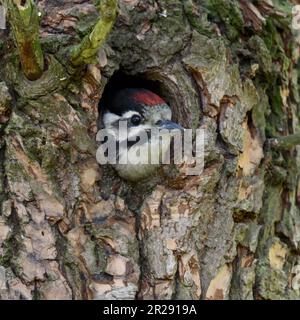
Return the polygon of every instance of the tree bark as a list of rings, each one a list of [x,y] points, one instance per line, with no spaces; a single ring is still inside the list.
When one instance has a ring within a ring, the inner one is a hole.
[[[0,32],[0,299],[300,299],[300,205],[299,92],[298,76],[299,40],[292,27],[292,1],[199,0],[118,0],[118,18],[106,42],[99,51],[95,65],[84,59],[72,64],[72,53],[81,44],[85,46],[101,20],[97,6],[102,1],[34,1],[41,15],[40,42],[46,65],[37,80],[28,79],[24,73],[22,59],[12,28]],[[162,173],[152,181],[134,184],[124,182],[109,168],[99,166],[96,160],[99,99],[115,73],[121,70],[123,76],[140,79],[151,84],[171,105],[175,119],[186,128],[200,128],[205,130],[205,169],[200,176],[184,176],[185,167],[178,167],[176,175]]]

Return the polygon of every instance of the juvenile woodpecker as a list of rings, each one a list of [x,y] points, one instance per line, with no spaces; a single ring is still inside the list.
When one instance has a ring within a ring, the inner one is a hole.
[[[104,127],[109,135],[114,138],[117,146],[117,163],[113,165],[119,176],[126,180],[133,181],[138,181],[151,177],[163,162],[165,156],[169,150],[172,136],[184,130],[180,125],[172,121],[172,111],[166,102],[156,94],[146,89],[134,88],[127,88],[117,92],[105,108],[102,120]]]

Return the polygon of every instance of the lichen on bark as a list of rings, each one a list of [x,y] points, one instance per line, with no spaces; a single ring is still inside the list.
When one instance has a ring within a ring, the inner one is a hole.
[[[16,42],[23,71],[26,77],[30,80],[36,80],[40,78],[44,70],[44,57],[39,38],[39,24],[40,20],[39,13],[33,0],[19,1],[21,0],[2,0],[3,3],[7,11],[9,17],[9,21],[13,30],[14,36]]]
[[[71,54],[71,63],[75,66],[82,64],[91,63],[96,61],[96,57],[97,53],[105,41],[109,34],[115,22],[117,15],[117,9],[118,5],[116,0],[105,0],[101,1],[99,5],[100,17],[93,29],[87,36],[85,36],[81,43],[72,49]]]

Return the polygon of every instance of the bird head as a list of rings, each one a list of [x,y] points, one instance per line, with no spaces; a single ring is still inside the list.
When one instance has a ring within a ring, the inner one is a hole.
[[[145,152],[149,147],[148,145],[151,140],[151,135],[154,129],[158,130],[167,129],[163,132],[182,131],[183,129],[180,125],[172,121],[172,112],[170,107],[161,97],[149,90],[137,88],[123,89],[117,92],[106,107],[103,116],[103,121],[104,127],[108,133],[115,138],[119,146],[118,151],[119,160],[125,152],[123,151],[135,152],[135,142],[138,142],[133,138],[140,137],[142,132],[147,132],[148,141],[144,144]],[[139,164],[134,166],[132,162],[115,166],[120,176],[128,180],[142,180],[158,167],[147,163]],[[155,149],[161,156],[170,145],[164,145],[159,144]],[[123,126],[119,125],[123,122]]]
[[[110,133],[119,133],[119,123],[123,121],[127,122],[128,134],[130,136],[143,130],[148,130],[153,128],[173,130],[182,130],[181,126],[171,120],[172,116],[172,112],[168,104],[158,95],[146,89],[132,88],[120,90],[111,100],[104,113],[103,118],[104,127],[109,130],[110,128]]]

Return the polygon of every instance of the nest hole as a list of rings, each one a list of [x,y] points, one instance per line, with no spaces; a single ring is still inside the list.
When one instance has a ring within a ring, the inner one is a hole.
[[[172,86],[168,83],[168,79],[163,79],[159,73],[154,73],[152,72],[147,74],[129,75],[121,71],[117,71],[109,80],[106,85],[99,103],[99,113],[101,116],[101,113],[109,103],[117,91],[127,88],[142,88],[147,89],[155,93],[165,100],[172,110],[173,120],[181,123],[182,116],[178,112],[178,107],[180,104],[180,95],[173,90]]]

